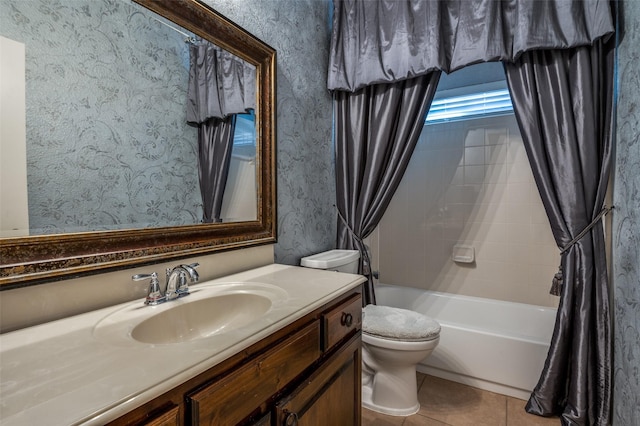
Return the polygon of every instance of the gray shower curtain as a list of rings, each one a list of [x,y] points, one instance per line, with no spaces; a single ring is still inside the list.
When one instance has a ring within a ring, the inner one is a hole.
[[[609,0],[404,0],[334,0],[334,14],[327,88],[336,90],[338,103],[346,104],[338,111],[337,156],[338,208],[343,220],[338,220],[340,247],[363,249],[362,242],[378,221],[397,185],[381,186],[380,194],[374,189],[388,176],[401,177],[408,157],[394,163],[393,148],[384,143],[378,148],[377,131],[397,126],[393,121],[369,120],[367,115],[354,113],[364,108],[346,92],[367,93],[369,85],[400,82],[438,70],[450,71],[479,62],[504,60],[516,113],[541,195],[558,245],[563,250],[561,298],[550,350],[542,375],[527,405],[528,412],[543,415],[559,414],[565,425],[606,425],[609,417],[611,390],[611,342],[608,291],[601,215],[608,177],[611,146],[613,37],[612,11]],[[399,129],[409,123],[409,117],[397,117]],[[423,124],[414,115],[414,126]],[[371,111],[377,113],[378,104],[372,104]],[[370,303],[376,303],[372,295],[366,295]]]
[[[198,125],[198,168],[201,194],[203,205],[203,223],[221,222],[221,209],[227,180],[233,145],[233,140],[235,125],[235,115],[224,119],[212,118]]]
[[[251,109],[255,109],[255,68],[237,57],[205,40],[190,45],[190,61],[186,121],[198,127],[198,168],[203,209],[202,223],[220,222],[222,204],[232,151],[235,125],[235,114],[244,113]]]
[[[523,52],[542,49],[560,49],[589,44],[594,40],[614,31],[608,0],[377,0],[373,1],[351,0],[333,0],[334,8],[327,86],[332,90],[354,91],[371,84],[394,82],[426,74],[434,70],[450,72],[475,63],[493,61],[510,61],[519,57]]]
[[[368,277],[363,300],[364,304],[375,304],[371,269],[367,251],[362,240],[371,234],[381,219],[402,178],[423,127],[427,112],[433,100],[441,71],[435,71],[426,75],[394,83],[369,86],[354,93],[339,91],[335,93],[336,113],[336,177],[338,220],[337,247],[344,249],[357,249],[362,253],[359,272]]]
[[[605,255],[605,243],[600,215],[603,208],[609,177],[612,130],[614,37],[608,41],[596,40],[593,45],[561,50],[527,51],[516,63],[504,63],[516,115],[537,185],[557,244],[563,251],[561,263],[562,282],[560,303],[550,349],[541,377],[526,406],[528,412],[540,415],[560,415],[564,425],[607,425],[609,417],[611,380],[611,338],[607,271]]]

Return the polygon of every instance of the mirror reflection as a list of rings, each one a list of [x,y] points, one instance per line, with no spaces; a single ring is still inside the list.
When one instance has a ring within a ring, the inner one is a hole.
[[[22,1],[0,0],[0,36],[3,83],[18,93],[3,101],[0,180],[3,188],[1,197],[0,237],[118,229],[174,226],[186,224],[256,220],[257,214],[256,173],[255,67],[143,8],[127,1],[33,0]],[[3,113],[10,105],[11,115]]]

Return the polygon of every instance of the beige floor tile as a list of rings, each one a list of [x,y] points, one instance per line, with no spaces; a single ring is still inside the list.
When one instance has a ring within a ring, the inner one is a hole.
[[[421,409],[418,414],[407,417],[401,417],[389,416],[364,409],[362,411],[362,426],[474,426],[478,425],[497,426],[551,426],[560,424],[559,418],[545,418],[528,414],[524,411],[525,401],[501,395],[418,373],[417,379]]]
[[[481,390],[453,382],[430,376],[427,376],[419,390],[418,396],[421,406],[420,415],[454,426],[506,426],[506,396]]]
[[[368,410],[363,408],[362,411],[362,426],[451,426],[442,422],[422,416],[418,414],[406,417],[390,416]]]
[[[450,426],[445,423],[426,417],[417,414],[412,416],[406,418],[406,419],[402,426]]]
[[[525,410],[526,401],[514,398],[507,397],[507,426],[556,426],[560,424],[560,420],[556,417],[552,418],[547,418],[529,414]]]
[[[400,426],[404,423],[405,417],[390,416],[379,413],[363,408],[362,409],[362,426]]]
[[[427,376],[428,375],[418,372],[416,372],[417,378],[417,387],[419,390],[421,386]]]

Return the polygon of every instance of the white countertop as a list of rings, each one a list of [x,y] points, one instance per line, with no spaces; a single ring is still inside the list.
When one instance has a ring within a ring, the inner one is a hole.
[[[45,424],[49,425],[102,424],[115,419],[217,364],[364,282],[362,276],[275,264],[206,282],[201,285],[235,282],[257,282],[274,286],[284,291],[282,300],[277,300],[265,315],[245,327],[193,341],[159,345],[146,344],[123,338],[122,344],[98,337],[94,327],[112,314],[135,305],[152,311],[155,307],[143,306],[142,300],[131,302],[0,335],[0,423],[4,426]],[[165,306],[189,300],[186,298],[161,305]],[[201,283],[190,287],[195,291]]]

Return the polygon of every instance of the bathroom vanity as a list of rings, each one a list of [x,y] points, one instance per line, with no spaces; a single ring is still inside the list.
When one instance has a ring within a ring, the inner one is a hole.
[[[157,307],[144,306],[141,300],[1,335],[1,369],[0,422],[4,425],[61,424],[231,425],[238,424],[273,425],[315,424],[360,425],[361,323],[361,276],[280,265],[271,265],[192,286],[192,295]],[[189,312],[212,311],[235,320],[224,325],[203,317],[183,319],[198,323],[210,321],[201,335],[150,332],[156,319],[167,315],[167,311],[178,312],[181,305],[189,305]],[[212,300],[224,301],[212,310]],[[244,303],[249,303],[250,309],[242,313]],[[266,307],[256,301],[269,300]]]

